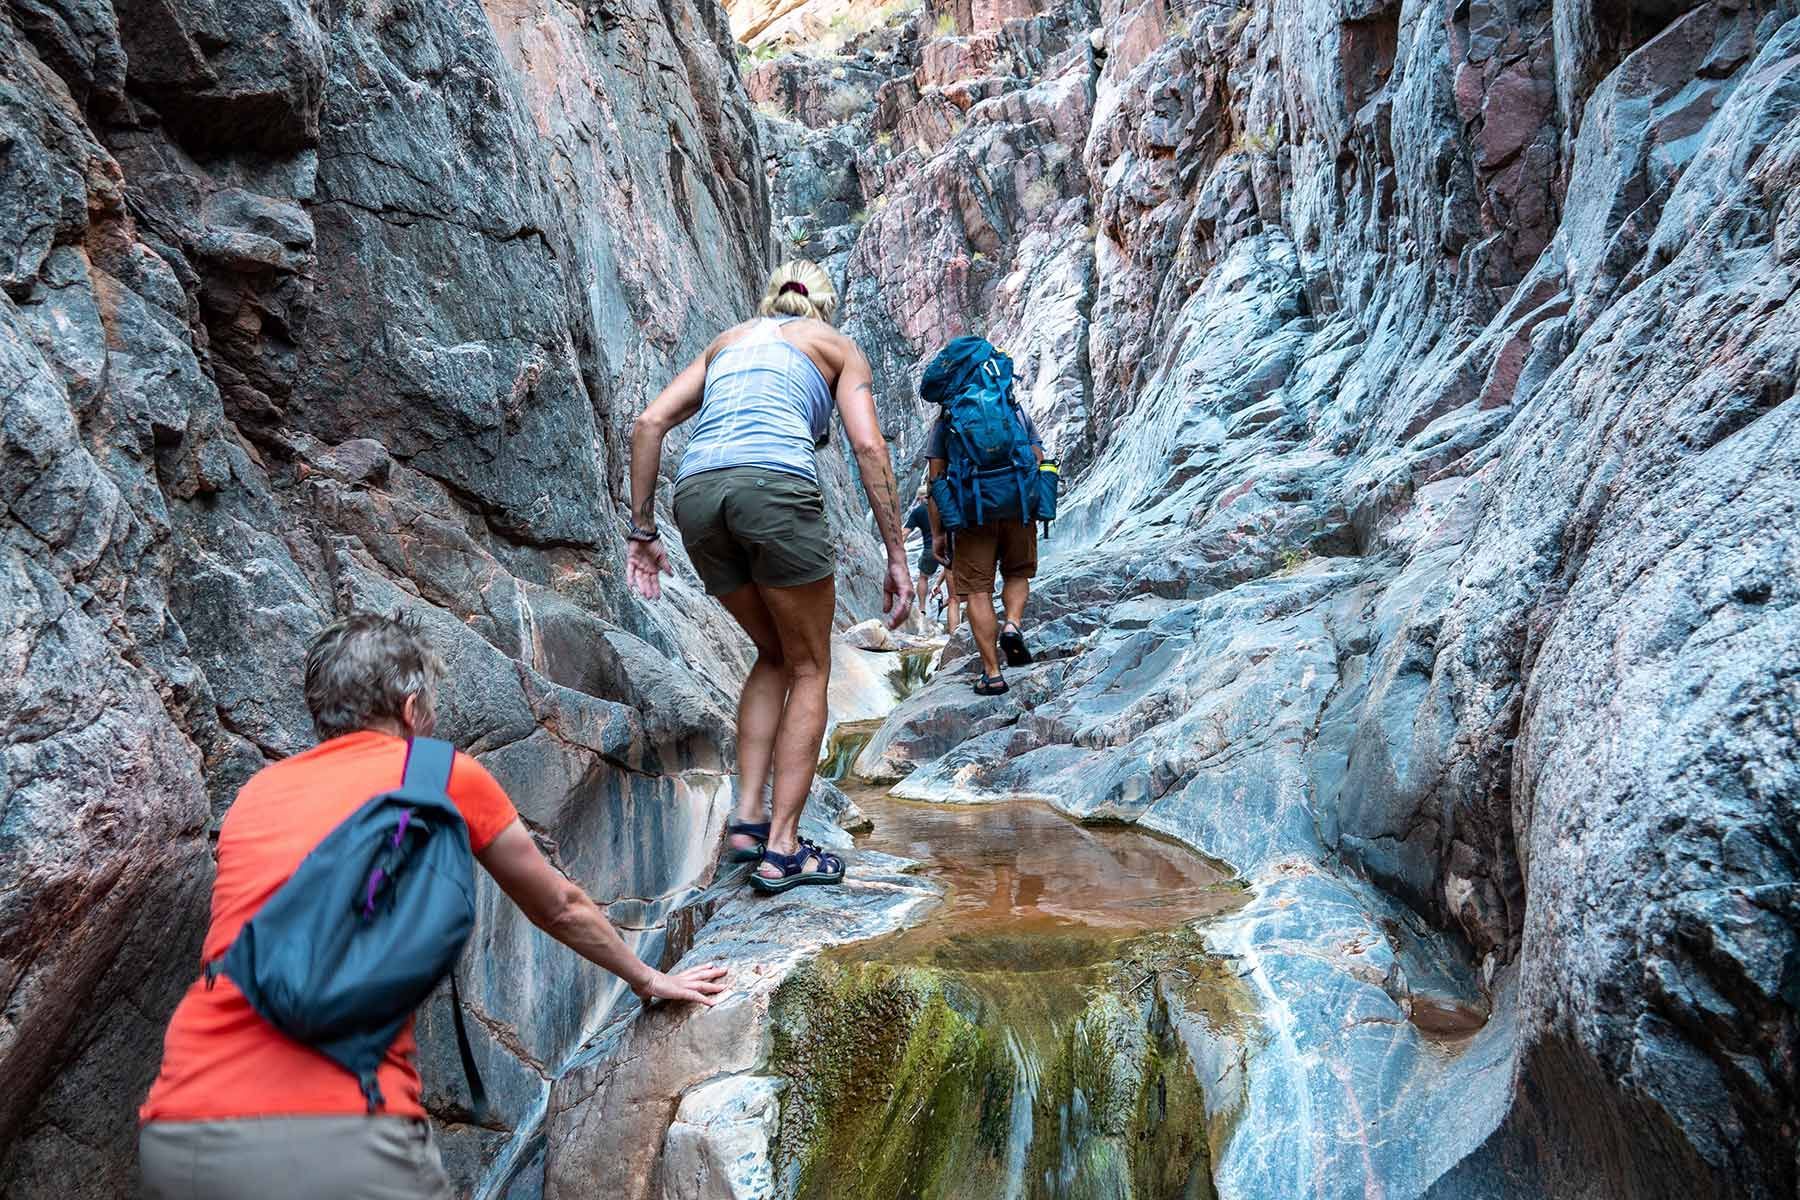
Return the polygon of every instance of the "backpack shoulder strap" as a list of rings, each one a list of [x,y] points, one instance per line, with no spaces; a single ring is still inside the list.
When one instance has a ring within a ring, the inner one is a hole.
[[[454,764],[455,748],[451,743],[437,738],[416,737],[409,740],[408,755],[403,773],[402,790],[448,799],[447,787]],[[488,1100],[467,1032],[456,972],[453,966],[450,972],[451,1010],[458,1051],[470,1091],[472,1113],[477,1124],[484,1123],[488,1115]]]
[[[438,738],[416,737],[409,740],[407,757],[401,786],[404,790],[434,796],[446,796],[456,750],[452,744]]]

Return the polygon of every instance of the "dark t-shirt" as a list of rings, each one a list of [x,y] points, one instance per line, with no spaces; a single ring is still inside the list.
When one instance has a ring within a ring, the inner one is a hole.
[[[926,453],[927,459],[944,459],[948,458],[947,447],[948,426],[947,417],[940,415],[934,423],[927,440]],[[1023,421],[1030,444],[1042,450],[1042,443],[1031,416],[1020,406],[1017,410]]]
[[[936,571],[939,565],[932,548],[932,536],[928,509],[925,501],[918,501],[905,520],[905,528],[919,530],[922,536],[922,542],[917,561],[918,570],[923,574],[930,574]]]
[[[917,502],[907,517],[905,523],[906,528],[919,530],[929,541],[930,535],[930,526],[928,509],[925,500]]]

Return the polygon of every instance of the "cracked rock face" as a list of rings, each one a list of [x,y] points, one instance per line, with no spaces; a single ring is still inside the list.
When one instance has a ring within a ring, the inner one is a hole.
[[[729,701],[749,651],[681,562],[661,606],[633,601],[619,571],[627,429],[646,398],[752,300],[769,261],[804,251],[841,279],[845,327],[870,353],[903,487],[917,482],[928,421],[912,383],[943,340],[981,331],[1014,354],[1027,403],[1069,483],[1028,614],[1039,659],[1004,702],[972,697],[966,634],[857,757],[862,773],[945,803],[1031,795],[1081,818],[1140,822],[1238,870],[1247,904],[1204,935],[1257,999],[1248,1032],[1174,1014],[1203,1088],[1221,1196],[1792,1196],[1800,964],[1800,406],[1800,12],[1791,0],[1704,3],[942,0],[877,12],[838,0],[661,3],[18,0],[0,18],[0,1095],[0,1194],[114,1197],[131,1191],[133,1120],[170,1006],[193,974],[210,875],[209,833],[244,777],[311,742],[295,672],[306,639],[352,606],[415,611],[450,663],[443,728],[506,782],[536,834],[649,957],[672,962],[703,936],[750,958],[869,935],[930,901],[902,877],[796,921],[820,936],[789,941],[695,899],[729,800]],[[540,937],[490,891],[463,982],[498,1116],[476,1128],[459,1107],[442,996],[420,1022],[447,1161],[467,1192],[584,1194],[617,1174],[609,1139],[632,1135],[631,1188],[760,1190],[763,1178],[714,1167],[771,1120],[755,1020],[608,1026],[618,990]],[[839,541],[842,624],[876,607],[880,578],[843,438],[821,456]],[[761,47],[823,39],[838,53],[736,59],[731,30]]]
[[[1795,1185],[1800,746],[1800,486],[1796,264],[1800,246],[1800,11],[1789,4],[1451,6],[1432,3],[1188,5],[1115,1],[1024,10],[988,24],[943,4],[849,47],[859,73],[888,79],[860,105],[829,58],[786,56],[757,67],[778,234],[819,249],[845,280],[848,325],[870,348],[903,464],[916,471],[928,414],[910,398],[919,370],[948,336],[982,331],[1021,360],[1024,401],[1072,479],[1027,614],[1038,657],[1003,703],[972,696],[968,641],[953,638],[935,681],[904,699],[855,763],[905,796],[954,804],[1034,797],[1082,819],[1139,822],[1231,864],[1252,887],[1247,909],[1206,934],[1260,993],[1266,1037],[1239,1045],[1196,1026],[1191,1051],[1221,1068],[1208,1103],[1238,1116],[1212,1153],[1220,1195],[1788,1195]],[[785,201],[828,174],[834,195],[859,185],[865,206],[848,225]]]
[[[417,612],[449,664],[441,731],[480,757],[508,787],[540,842],[655,959],[673,906],[706,879],[728,796],[729,706],[749,648],[683,568],[658,607],[628,597],[622,574],[626,435],[636,411],[714,332],[746,315],[770,255],[768,203],[750,106],[734,66],[725,15],[711,2],[578,10],[542,3],[313,5],[257,0],[210,4],[31,0],[0,18],[0,732],[0,1194],[118,1196],[132,1191],[134,1112],[158,1060],[162,1023],[195,970],[210,881],[209,833],[244,778],[312,741],[297,674],[305,641],[334,616],[359,606]],[[490,890],[463,982],[498,1116],[490,1128],[463,1124],[443,997],[424,1013],[420,1039],[451,1172],[472,1188],[547,1094],[548,1078],[612,1008],[617,988],[538,934]],[[871,597],[876,564],[839,496],[846,623]]]

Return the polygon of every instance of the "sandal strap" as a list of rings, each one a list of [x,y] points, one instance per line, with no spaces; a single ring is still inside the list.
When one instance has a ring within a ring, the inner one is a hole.
[[[751,823],[732,821],[727,824],[726,831],[728,835],[737,835],[759,837],[766,840],[769,834],[770,828],[770,822]]]
[[[764,849],[763,865],[773,865],[780,871],[782,878],[800,873],[808,856],[807,849],[803,845],[799,851],[791,856]]]
[[[803,873],[807,858],[814,858],[818,861],[817,871],[830,874],[843,870],[844,865],[842,859],[808,840],[800,839],[797,852],[791,855],[781,854],[765,849],[763,860],[765,864],[775,866],[783,878]]]
[[[827,851],[815,842],[805,839],[799,839],[802,860],[809,855],[818,860],[820,870],[829,873],[843,869],[843,861],[835,854]]]

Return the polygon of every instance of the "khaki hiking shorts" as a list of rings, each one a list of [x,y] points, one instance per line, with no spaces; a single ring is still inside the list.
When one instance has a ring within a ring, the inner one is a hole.
[[[992,594],[997,566],[1001,576],[1007,579],[1034,577],[1037,566],[1037,535],[1035,522],[1010,519],[998,519],[956,530],[952,544],[953,589],[959,596]]]
[[[756,467],[737,467],[707,471],[687,477],[678,484],[674,496],[674,515],[686,550],[709,595],[724,596],[752,582],[765,586],[790,587],[813,583],[834,574],[838,557],[825,514],[823,496],[817,483],[791,473]]]
[[[453,1193],[426,1120],[385,1116],[320,1116],[196,1121],[158,1121],[141,1126],[139,1140],[140,1168],[145,1194],[152,1200],[452,1200]]]

